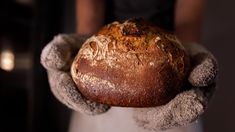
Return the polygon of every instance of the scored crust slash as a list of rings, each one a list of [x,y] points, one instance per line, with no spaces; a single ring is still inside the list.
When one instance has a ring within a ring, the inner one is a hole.
[[[147,22],[141,19],[131,19],[121,23],[114,22],[105,26],[96,34],[86,40],[74,60],[71,69],[72,78],[78,87],[80,92],[87,98],[97,102],[114,106],[139,107],[146,107],[164,105],[177,95],[181,90],[189,69],[189,58],[184,48],[174,35]]]

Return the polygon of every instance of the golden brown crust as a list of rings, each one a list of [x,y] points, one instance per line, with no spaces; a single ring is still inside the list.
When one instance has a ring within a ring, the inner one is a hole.
[[[165,104],[177,94],[181,90],[181,86],[187,73],[187,69],[189,66],[189,62],[188,57],[184,49],[175,36],[142,20],[136,19],[131,19],[123,23],[115,22],[104,27],[98,33],[87,40],[83,45],[75,59],[71,68],[72,76],[80,91],[88,98],[94,101],[101,103],[118,106],[141,107],[156,106]]]

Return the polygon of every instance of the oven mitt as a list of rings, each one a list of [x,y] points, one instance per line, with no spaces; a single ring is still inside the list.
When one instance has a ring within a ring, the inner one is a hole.
[[[94,115],[106,112],[110,107],[106,105],[97,103],[89,100],[84,97],[79,91],[72,79],[70,72],[70,68],[71,64],[79,49],[88,36],[76,36],[75,34],[71,35],[60,34],[55,37],[54,38],[50,43],[46,45],[42,51],[41,56],[41,63],[47,71],[48,75],[48,78],[51,90],[55,97],[61,102],[70,108],[76,111],[83,113],[83,114]]]
[[[156,107],[144,108],[135,108],[134,111],[133,117],[136,122],[138,126],[151,130],[164,130],[172,128],[186,125],[198,119],[199,116],[202,115],[208,106],[211,98],[215,90],[215,80],[217,75],[218,69],[217,61],[213,55],[209,52],[201,45],[194,43],[185,45],[185,47],[188,52],[190,56],[192,69],[188,77],[188,83],[185,87],[183,92],[179,93],[175,98],[165,105]]]

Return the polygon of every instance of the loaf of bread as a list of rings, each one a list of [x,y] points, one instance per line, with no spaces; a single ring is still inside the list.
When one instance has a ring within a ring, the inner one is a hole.
[[[182,85],[185,80],[189,66],[189,58],[184,48],[174,35],[147,22],[141,19],[131,19],[121,23],[114,22],[105,26],[96,34],[86,40],[75,58],[71,67],[71,71],[72,77],[80,92],[87,98],[97,102],[114,106],[137,107],[146,107],[157,106],[165,104],[175,97],[182,89]]]

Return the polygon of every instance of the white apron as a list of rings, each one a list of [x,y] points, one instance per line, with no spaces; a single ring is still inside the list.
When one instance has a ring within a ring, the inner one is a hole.
[[[133,108],[130,108],[112,107],[109,111],[103,114],[94,116],[90,116],[78,113],[79,112],[73,112],[69,128],[69,132],[152,132],[154,131],[149,131],[137,126],[135,122],[132,117]],[[164,131],[165,132],[202,132],[201,122],[197,121],[187,126],[168,130]]]

